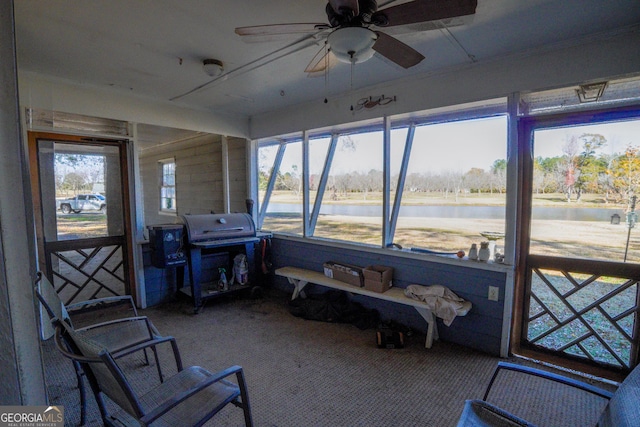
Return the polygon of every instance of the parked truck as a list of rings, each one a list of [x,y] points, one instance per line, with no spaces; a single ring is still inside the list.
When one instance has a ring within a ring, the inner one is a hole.
[[[106,210],[106,200],[104,196],[100,194],[80,194],[74,197],[60,200],[57,200],[57,207],[63,214],[76,213],[80,213],[83,211],[99,211],[105,214]]]

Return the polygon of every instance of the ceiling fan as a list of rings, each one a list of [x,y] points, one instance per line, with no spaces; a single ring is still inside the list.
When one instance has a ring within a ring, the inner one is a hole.
[[[335,59],[352,64],[363,62],[371,58],[375,52],[404,68],[409,68],[421,62],[425,58],[422,54],[394,37],[376,29],[437,21],[442,21],[445,27],[447,20],[474,14],[477,6],[477,0],[415,0],[378,10],[377,0],[329,0],[326,6],[328,23],[302,23],[280,24],[239,27],[234,30],[237,34],[248,39],[257,39],[289,34],[316,34],[320,37],[326,37],[326,43],[305,69],[305,72],[312,74],[324,71],[335,64]]]

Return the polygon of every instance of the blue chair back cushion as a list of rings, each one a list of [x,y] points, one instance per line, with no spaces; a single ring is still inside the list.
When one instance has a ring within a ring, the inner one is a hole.
[[[619,427],[636,426],[640,425],[640,364],[627,377],[616,391],[601,416],[597,426],[600,427]]]

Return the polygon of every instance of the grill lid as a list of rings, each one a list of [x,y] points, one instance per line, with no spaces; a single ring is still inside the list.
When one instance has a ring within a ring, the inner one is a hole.
[[[255,226],[252,217],[246,213],[234,213],[232,214],[211,214],[183,215],[181,218],[187,229],[186,236],[189,243],[226,239],[249,237],[256,237]]]

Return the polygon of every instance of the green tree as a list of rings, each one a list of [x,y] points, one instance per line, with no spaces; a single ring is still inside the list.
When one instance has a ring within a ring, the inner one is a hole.
[[[267,188],[271,171],[266,171],[262,169],[258,169],[258,178],[259,190],[263,191]]]
[[[600,156],[600,161],[605,165],[604,169],[600,174],[598,178],[598,183],[599,191],[604,194],[605,203],[609,203],[612,194],[616,193],[614,185],[614,179],[612,171],[612,168],[615,163],[617,155],[604,155],[604,154]]]
[[[494,188],[500,193],[506,192],[507,172],[507,163],[506,159],[499,159],[494,161],[491,167],[490,186],[490,192],[493,193]]]
[[[534,173],[533,188],[536,193],[550,193],[562,191],[564,179],[564,169],[563,165],[564,159],[562,156],[557,156],[549,158],[543,158],[539,156],[534,161]]]
[[[293,191],[294,195],[298,196],[301,192],[301,187],[302,181],[298,173],[298,165],[291,165],[291,172],[287,172],[283,174],[279,171],[276,177],[275,189],[280,190]]]
[[[628,146],[624,155],[619,156],[612,164],[611,173],[613,177],[613,186],[616,192],[624,198],[628,198],[633,195],[637,195],[640,184],[640,159],[638,156],[639,151],[638,147],[632,146]]]
[[[574,185],[576,192],[576,200],[580,201],[583,192],[592,192],[594,193],[598,191],[598,179],[601,173],[605,171],[607,166],[606,161],[596,157],[596,151],[606,145],[607,141],[603,135],[597,134],[583,134],[578,139],[582,142],[583,150],[577,157],[576,161],[577,171]]]

